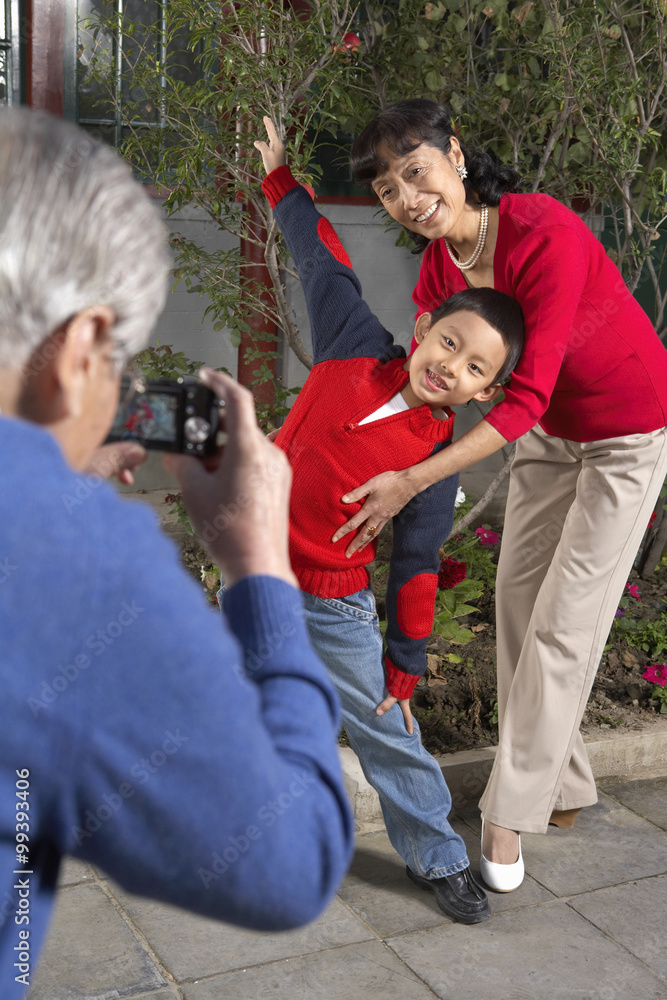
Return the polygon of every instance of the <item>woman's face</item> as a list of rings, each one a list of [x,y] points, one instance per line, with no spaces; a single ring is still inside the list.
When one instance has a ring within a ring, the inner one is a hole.
[[[372,181],[373,189],[390,215],[409,230],[424,236],[429,240],[444,237],[454,240],[466,235],[460,228],[466,203],[466,194],[463,182],[456,172],[456,166],[465,162],[458,140],[452,136],[450,152],[445,155],[436,147],[423,143],[410,153],[399,157],[382,144],[377,148],[380,156],[387,164],[387,168]]]

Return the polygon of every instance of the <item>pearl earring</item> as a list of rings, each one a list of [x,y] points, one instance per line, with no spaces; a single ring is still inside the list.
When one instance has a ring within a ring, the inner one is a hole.
[[[467,178],[468,174],[467,168],[462,164],[456,165],[456,171],[461,180],[463,181]]]

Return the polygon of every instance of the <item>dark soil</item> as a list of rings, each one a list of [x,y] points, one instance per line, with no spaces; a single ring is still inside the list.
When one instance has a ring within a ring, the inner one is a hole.
[[[478,608],[478,613],[459,620],[464,624],[481,626],[474,640],[465,645],[455,645],[436,635],[429,640],[427,673],[416,689],[412,700],[413,710],[420,724],[424,745],[433,753],[444,753],[496,745],[498,734],[495,718],[496,681],[494,593],[487,589],[479,600],[471,602]],[[655,719],[657,707],[651,696],[653,686],[641,677],[645,666],[656,661],[622,640],[615,640],[604,654],[582,722],[583,733],[614,729],[630,731],[641,728],[647,721]],[[637,584],[642,601],[633,605],[634,617],[657,619],[667,604],[667,567],[664,563],[650,579],[643,579],[633,572],[630,582]],[[213,604],[218,586],[216,573],[211,572],[210,559],[192,536],[182,535],[179,539],[184,565],[201,584]],[[386,575],[373,573],[373,584],[378,600],[378,611],[383,617],[384,607],[381,580],[386,582]],[[381,539],[375,569],[388,560],[390,539]],[[447,657],[451,654],[461,657],[463,662],[451,662]],[[208,570],[202,581],[202,567]]]
[[[469,602],[478,608],[478,613],[457,620],[477,630],[475,638],[466,645],[455,645],[434,634],[427,646],[428,665],[425,677],[416,687],[412,700],[413,711],[420,724],[424,745],[434,754],[497,745],[496,701],[495,593],[487,588],[479,599]],[[582,733],[591,733],[601,730],[640,729],[648,720],[654,720],[659,708],[651,697],[654,686],[641,677],[645,667],[656,660],[614,634],[603,656],[582,722]],[[638,585],[641,602],[632,601],[633,618],[656,620],[667,606],[667,565],[662,564],[650,578],[644,579],[633,571],[629,583]],[[387,560],[390,550],[388,542],[385,549],[378,550],[379,563]],[[452,662],[448,658],[453,653],[464,662]],[[378,608],[383,614],[383,601],[379,595]],[[658,660],[666,659],[663,652]]]
[[[421,726],[424,745],[435,754],[495,745],[498,737],[497,724],[494,719],[496,694],[495,615],[493,595],[487,590],[476,603],[480,615],[470,617],[468,624],[487,623],[488,627],[467,645],[455,647],[436,636],[430,640],[428,650],[430,654],[426,678],[416,687],[412,706]],[[582,722],[582,731],[588,734],[600,729],[638,729],[657,714],[656,702],[651,698],[653,686],[641,677],[646,665],[656,661],[623,641],[615,641],[603,656]],[[665,608],[667,573],[664,569],[654,580],[644,580],[633,573],[630,580],[640,588],[642,617],[657,618],[660,610]],[[443,657],[454,650],[465,659],[463,663],[450,663]]]

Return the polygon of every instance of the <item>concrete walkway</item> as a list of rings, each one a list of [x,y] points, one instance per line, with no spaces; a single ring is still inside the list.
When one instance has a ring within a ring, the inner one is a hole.
[[[64,867],[55,918],[28,1000],[177,1000],[507,1000],[666,1000],[667,989],[667,777],[631,781],[602,779],[599,804],[581,814],[573,831],[550,828],[548,836],[527,835],[522,839],[528,877],[518,891],[507,895],[490,894],[493,917],[473,927],[454,923],[437,909],[432,896],[409,883],[383,829],[359,835],[355,860],[334,902],[317,922],[302,930],[279,935],[261,935],[222,925],[129,895],[90,867],[69,860]],[[467,843],[474,870],[479,860],[479,813],[464,806],[453,822]]]

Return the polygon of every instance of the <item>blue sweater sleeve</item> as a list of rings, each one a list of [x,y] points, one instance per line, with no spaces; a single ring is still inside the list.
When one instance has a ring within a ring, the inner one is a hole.
[[[299,591],[272,576],[241,579],[225,597],[224,617],[206,605],[199,587],[181,567],[177,551],[142,506],[120,501],[109,487],[67,470],[50,434],[0,418],[0,443],[6,462],[0,505],[0,547],[6,568],[0,591],[2,701],[0,716],[0,972],[19,998],[25,989],[13,980],[16,906],[16,772],[29,775],[30,874],[30,947],[35,960],[46,929],[61,856],[69,854],[99,866],[128,890],[249,928],[276,930],[297,926],[316,917],[334,895],[351,857],[354,830],[336,750],[340,720],[336,694],[308,639]]]
[[[426,645],[432,631],[440,561],[438,552],[452,528],[454,505],[458,484],[457,474],[431,486],[413,498],[393,520],[393,544],[386,598],[387,621],[385,666],[388,692],[396,697],[408,698],[426,667]],[[439,444],[434,451],[444,446]]]
[[[131,630],[131,647],[125,650],[116,639],[110,677],[99,686],[99,717],[83,734],[73,766],[79,784],[63,831],[65,851],[100,866],[130,891],[186,906],[194,911],[252,928],[274,930],[298,926],[316,917],[332,898],[350,859],[354,828],[341,779],[336,740],[340,723],[337,698],[307,638],[300,593],[278,579],[257,577],[240,581],[226,595],[224,609],[227,623],[203,606],[174,568],[157,559],[153,565],[163,596],[143,586],[137,589],[142,610]],[[106,805],[115,812],[108,822]]]
[[[361,357],[374,357],[384,361],[406,356],[404,349],[394,343],[392,335],[385,329],[362,298],[361,286],[353,270],[348,256],[329,221],[318,212],[306,190],[295,182],[287,167],[281,167],[268,176],[263,187],[272,205],[274,213],[300,277],[304,291],[311,327],[314,362]]]

